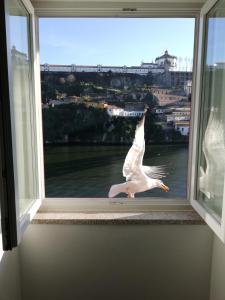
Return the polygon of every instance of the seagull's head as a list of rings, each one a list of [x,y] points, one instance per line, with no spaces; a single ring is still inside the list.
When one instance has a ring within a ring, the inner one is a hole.
[[[156,179],[156,186],[164,191],[164,192],[168,192],[169,191],[169,187],[165,185],[162,181],[163,180],[160,180]]]

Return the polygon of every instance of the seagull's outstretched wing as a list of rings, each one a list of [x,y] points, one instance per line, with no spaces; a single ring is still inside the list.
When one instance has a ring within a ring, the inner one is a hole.
[[[123,175],[126,179],[126,181],[130,180],[134,180],[136,178],[140,179],[140,176],[144,176],[146,175],[151,178],[158,179],[165,177],[166,175],[165,171],[163,166],[143,166],[143,158],[145,151],[144,129],[145,115],[142,120],[137,124],[135,134],[135,138],[132,146],[128,152],[123,167]]]
[[[144,173],[142,169],[143,159],[143,158],[145,150],[144,129],[145,116],[144,116],[141,121],[137,124],[135,134],[135,138],[133,142],[132,146],[128,152],[127,157],[126,155],[125,161],[123,167],[123,175],[126,179],[126,181],[131,180],[138,176],[138,177],[142,175],[143,177]]]

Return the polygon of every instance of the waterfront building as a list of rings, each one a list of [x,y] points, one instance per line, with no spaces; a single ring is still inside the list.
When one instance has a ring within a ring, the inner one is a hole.
[[[174,124],[174,126],[175,130],[180,132],[182,134],[180,135],[187,136],[189,135],[189,131],[190,127],[189,121],[176,121]]]

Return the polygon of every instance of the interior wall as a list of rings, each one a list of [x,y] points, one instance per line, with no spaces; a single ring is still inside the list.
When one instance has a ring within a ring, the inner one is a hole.
[[[72,300],[76,299],[83,300],[127,299],[132,300],[177,300],[205,300],[209,299],[209,291],[211,256],[212,234],[206,225],[49,225],[36,225],[29,226],[23,237],[20,247],[20,253],[22,278],[23,300],[38,300],[42,299],[57,300]]]
[[[12,251],[3,252],[1,257],[0,258],[0,300],[22,300],[21,298],[20,273],[19,260],[18,249],[15,249]],[[1,248],[0,251],[1,253]]]
[[[211,283],[210,300],[224,300],[225,298],[225,246],[215,234],[213,239],[212,258],[212,262],[211,279]]]

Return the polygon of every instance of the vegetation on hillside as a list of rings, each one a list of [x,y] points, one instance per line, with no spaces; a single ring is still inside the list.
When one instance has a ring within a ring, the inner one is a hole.
[[[148,106],[150,109],[146,116],[145,135],[146,143],[183,142],[187,140],[180,134],[174,131],[166,132],[156,122],[156,115],[152,112],[158,103],[156,99],[151,92],[153,79],[151,73],[146,76],[142,76],[134,74],[116,74],[110,72],[106,73],[74,73],[70,74],[66,73],[48,73],[42,74],[42,101],[44,105],[43,110],[44,138],[45,143],[76,143],[119,144],[130,144],[133,140],[137,122],[137,118],[110,117],[107,113],[102,104],[104,102],[122,107],[128,102],[141,102]],[[58,99],[62,103],[59,105],[51,105],[51,99]],[[65,103],[63,102],[70,97],[74,98],[74,103]]]

